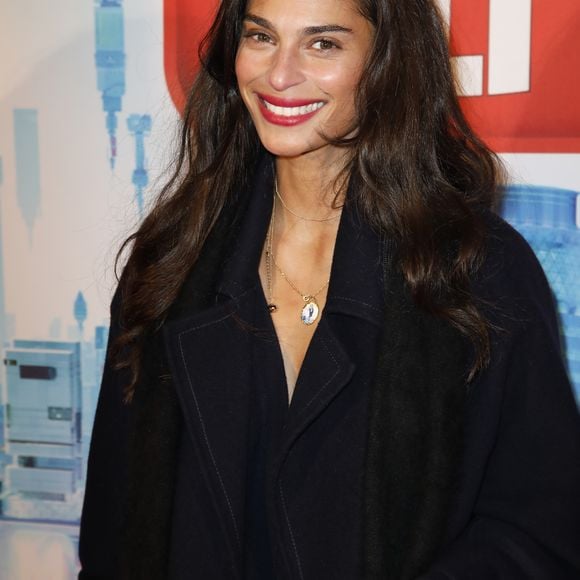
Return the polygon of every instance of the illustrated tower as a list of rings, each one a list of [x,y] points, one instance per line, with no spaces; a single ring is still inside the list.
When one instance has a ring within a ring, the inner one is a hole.
[[[121,0],[96,0],[95,9],[95,61],[97,69],[97,88],[102,94],[103,109],[106,114],[106,126],[109,137],[110,149],[110,167],[114,169],[117,153],[117,114],[122,110],[122,98],[125,93],[125,64],[124,41],[124,21],[122,4]]]
[[[132,175],[132,182],[136,188],[136,200],[140,216],[143,217],[143,192],[148,183],[148,174],[145,167],[146,163],[145,158],[144,137],[149,134],[152,124],[150,115],[143,115],[133,114],[128,117],[127,124],[129,130],[135,138],[135,168]]]
[[[36,109],[15,109],[13,113],[14,129],[14,144],[16,171],[16,190],[19,207],[29,232],[30,238],[32,239],[33,228],[36,220],[40,215],[41,200],[40,179],[40,162],[38,128],[38,114]]]
[[[79,330],[79,336],[83,337],[84,323],[86,320],[88,311],[86,301],[81,291],[79,291],[76,297],[73,310],[75,319],[77,322]]]

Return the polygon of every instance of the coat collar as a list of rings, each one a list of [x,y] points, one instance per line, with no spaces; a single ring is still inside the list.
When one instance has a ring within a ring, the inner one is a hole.
[[[346,201],[338,231],[325,310],[328,315],[337,312],[361,318],[375,325],[381,325],[385,304],[384,287],[385,289],[384,268],[387,258],[385,251],[387,243],[364,223],[357,210],[353,197],[352,185],[347,192]]]

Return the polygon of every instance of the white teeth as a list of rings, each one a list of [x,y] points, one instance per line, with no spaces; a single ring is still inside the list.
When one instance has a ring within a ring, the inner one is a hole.
[[[324,102],[320,102],[312,103],[308,105],[299,107],[282,107],[276,106],[272,104],[265,100],[263,100],[265,107],[270,111],[279,116],[290,117],[298,116],[307,114],[319,109],[324,106]]]

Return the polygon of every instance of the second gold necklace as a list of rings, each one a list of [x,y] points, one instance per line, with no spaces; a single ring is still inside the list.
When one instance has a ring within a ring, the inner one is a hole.
[[[268,231],[266,243],[266,272],[268,291],[268,308],[271,313],[277,312],[278,307],[273,301],[272,263],[280,274],[287,282],[294,291],[299,294],[305,303],[301,311],[300,319],[304,325],[311,326],[317,319],[321,310],[315,297],[328,286],[330,279],[325,282],[317,291],[312,294],[305,294],[299,290],[277,263],[274,257],[272,249],[273,243],[275,216],[276,198],[274,198],[271,221]]]

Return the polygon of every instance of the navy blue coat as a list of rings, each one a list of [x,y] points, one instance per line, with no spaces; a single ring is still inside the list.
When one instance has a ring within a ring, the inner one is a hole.
[[[386,311],[369,412],[369,431],[364,478],[364,579],[399,580],[577,579],[580,572],[580,420],[560,354],[558,327],[552,297],[539,263],[524,240],[498,217],[488,216],[488,256],[472,287],[486,315],[497,328],[493,334],[492,363],[469,386],[464,382],[472,351],[464,339],[446,324],[416,309],[398,273],[389,242],[385,242]],[[125,406],[121,399],[125,376],[107,361],[94,426],[80,536],[81,579],[114,578],[230,580],[241,578],[244,451],[248,336],[235,317],[244,293],[215,287],[222,265],[235,254],[236,233],[243,220],[246,194],[241,194],[235,207],[225,210],[162,330],[149,338],[134,402]],[[289,537],[287,558],[278,578],[314,580],[298,563]],[[253,195],[272,195],[272,171],[262,166],[251,190]],[[112,304],[111,341],[118,335],[118,308],[121,297],[117,294]],[[322,413],[338,392],[324,392],[312,413]],[[295,441],[312,426],[312,415],[295,426]],[[325,545],[303,546],[306,560],[315,558]],[[307,525],[307,514],[295,512],[289,515]],[[305,498],[289,497],[290,510]]]

